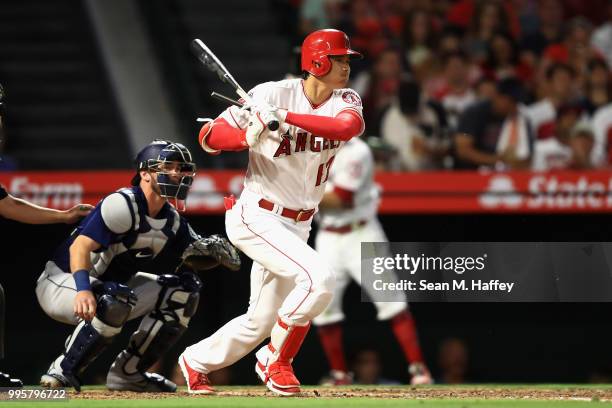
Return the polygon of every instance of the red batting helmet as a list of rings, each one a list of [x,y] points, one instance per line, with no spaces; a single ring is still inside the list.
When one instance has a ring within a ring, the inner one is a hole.
[[[362,58],[361,54],[351,49],[348,36],[344,32],[334,29],[326,29],[313,32],[306,37],[302,45],[301,58],[301,69],[317,77],[327,74],[331,68],[331,62],[328,57],[331,55],[353,55]]]

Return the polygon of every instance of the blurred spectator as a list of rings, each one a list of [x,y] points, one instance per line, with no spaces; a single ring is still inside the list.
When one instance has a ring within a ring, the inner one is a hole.
[[[500,170],[525,168],[529,166],[532,151],[533,135],[527,119],[518,108],[518,104],[523,96],[523,90],[519,81],[513,78],[508,78],[499,82],[492,100],[480,102],[468,108],[460,117],[457,131],[454,138],[456,160],[455,167],[461,169],[476,169],[483,166]]]
[[[310,33],[317,30],[335,27],[338,25],[342,17],[342,4],[345,0],[303,0],[303,1],[300,7],[300,30],[303,37]]]
[[[582,105],[587,114],[590,118],[599,108],[612,102],[612,82],[609,69],[604,60],[596,58],[590,61],[588,67],[588,73],[585,94],[582,100]]]
[[[594,134],[594,144],[591,156],[591,160],[594,165],[598,167],[609,166],[612,161],[612,103],[598,109],[595,113],[592,119],[592,126]]]
[[[527,34],[535,33],[538,29],[538,6],[539,0],[512,0],[513,8],[516,12],[519,24],[521,37]],[[516,38],[521,38],[517,36]]]
[[[555,127],[554,137],[536,141],[534,145],[534,155],[532,165],[532,169],[536,171],[562,170],[569,169],[587,169],[592,167],[590,157],[593,146],[593,134],[587,122],[580,122],[580,108],[574,105],[560,108]]]
[[[492,40],[495,33],[510,29],[510,21],[508,17],[507,10],[500,1],[478,1],[473,12],[466,42],[466,48],[473,61],[479,65],[486,61],[488,45]]]
[[[419,80],[423,80],[427,72],[431,66],[436,44],[436,36],[430,15],[424,9],[415,9],[406,16],[402,36],[402,48],[405,60],[412,71],[414,76]]]
[[[569,65],[558,63],[549,67],[546,73],[546,96],[541,100],[525,108],[525,112],[530,121],[537,139],[545,139],[553,136],[554,132],[554,127],[558,108],[569,103],[573,94],[573,81],[575,77],[574,71]]]
[[[538,27],[536,32],[528,33],[520,40],[521,48],[524,53],[528,54],[534,65],[543,52],[549,45],[562,41],[563,14],[563,8],[560,0],[540,0],[537,2],[538,18]]]
[[[492,100],[494,97],[497,91],[496,89],[497,85],[496,81],[491,78],[483,77],[477,83],[475,87],[477,100],[483,101],[484,100]]]
[[[401,54],[395,49],[388,49],[380,53],[373,66],[369,72],[362,72],[355,79],[351,87],[362,96],[364,109],[363,112],[368,134],[379,134],[381,117],[387,107],[397,98],[399,85],[402,74]]]
[[[607,15],[608,21],[593,32],[591,39],[591,46],[606,58],[608,66],[612,68],[612,0],[608,0],[607,9]]]
[[[447,338],[440,344],[438,356],[438,363],[440,370],[440,377],[436,379],[436,383],[445,384],[461,384],[467,382],[467,374],[469,363],[468,364],[469,357],[467,347],[464,341],[458,338]]]
[[[486,61],[482,65],[483,74],[498,81],[505,78],[514,77],[519,79],[525,84],[530,82],[533,74],[532,68],[528,65],[519,61],[519,55],[517,46],[511,35],[503,31],[498,31],[493,34],[488,44],[488,48]]]
[[[390,29],[380,17],[372,2],[365,0],[354,0],[350,2],[350,22],[351,28],[345,30],[351,34],[351,43],[354,48],[364,53],[366,57],[373,60],[377,58],[379,54],[389,47],[389,33]]]
[[[383,116],[381,128],[381,134],[384,141],[395,148],[398,153],[401,169],[412,171],[440,167],[443,159],[449,151],[449,141],[444,139],[444,127],[445,119],[443,110],[434,108],[433,104],[422,99],[421,90],[417,83],[405,81],[400,86],[398,102],[393,103]]]
[[[457,28],[453,26],[446,26],[442,31],[439,36],[437,47],[437,52],[441,55],[458,52],[462,51],[462,45],[463,35],[461,31]]]
[[[517,37],[520,31],[520,27],[515,13],[513,0],[460,0],[455,2],[452,6],[448,8],[446,20],[451,24],[461,28],[466,31],[475,31],[474,28],[477,27],[486,31],[490,29],[490,33],[504,27]],[[498,10],[486,7],[491,4]]]
[[[375,165],[375,172],[384,171],[401,171],[401,164],[398,155],[397,150],[383,139],[377,136],[370,136],[365,138],[365,140],[373,153]]]
[[[583,17],[575,17],[568,22],[565,34],[562,42],[550,45],[545,50],[540,65],[540,71],[538,78],[543,78],[545,73],[552,64],[556,63],[569,64],[574,70],[576,74],[576,82],[580,90],[587,79],[588,71],[588,62],[595,57],[601,57],[590,45],[590,37],[592,29],[592,24]]]
[[[380,356],[378,352],[372,349],[366,349],[358,352],[355,357],[353,364],[354,382],[356,384],[368,384],[391,385],[398,385],[399,382],[387,379],[381,377],[382,367],[380,360]]]
[[[464,53],[457,51],[443,56],[443,74],[442,81],[439,87],[432,96],[433,99],[441,103],[445,110],[448,123],[450,128],[455,129],[458,123],[458,117],[468,106],[476,101],[476,94],[470,86],[469,73],[470,66],[467,57]]]

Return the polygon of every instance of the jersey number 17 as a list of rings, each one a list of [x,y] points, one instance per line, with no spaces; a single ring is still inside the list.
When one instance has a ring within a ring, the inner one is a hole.
[[[322,163],[318,168],[316,184],[316,186],[319,186],[327,181],[331,167],[334,161],[335,157],[336,156],[332,156],[326,163]]]

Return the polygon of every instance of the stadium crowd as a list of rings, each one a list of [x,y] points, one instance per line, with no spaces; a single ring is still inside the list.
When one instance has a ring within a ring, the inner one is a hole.
[[[305,34],[315,29],[334,27],[349,33],[352,46],[366,54],[366,58],[352,62],[351,86],[362,96],[369,140],[385,170],[410,171],[438,169],[525,169],[538,170],[607,168],[612,159],[612,0],[579,1],[571,0],[353,0],[289,0],[284,2],[285,20],[297,23],[284,25],[287,34],[297,46]]]

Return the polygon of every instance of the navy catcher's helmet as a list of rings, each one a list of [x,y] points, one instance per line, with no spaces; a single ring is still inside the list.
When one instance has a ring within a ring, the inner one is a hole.
[[[132,180],[132,185],[139,185],[141,178],[139,172],[145,170],[157,173],[157,182],[160,188],[162,197],[173,198],[179,200],[185,200],[192,184],[196,169],[196,165],[192,160],[192,156],[189,150],[183,144],[162,140],[154,140],[137,154],[135,161],[137,173]],[[180,181],[173,181],[172,175],[180,174]]]

